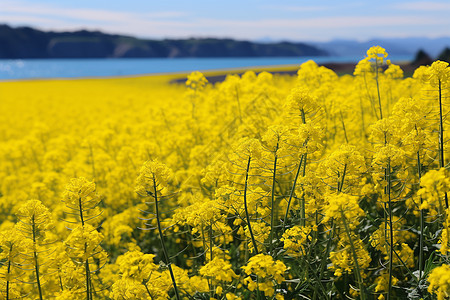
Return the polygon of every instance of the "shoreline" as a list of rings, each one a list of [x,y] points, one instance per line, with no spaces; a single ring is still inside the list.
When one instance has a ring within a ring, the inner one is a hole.
[[[296,75],[300,65],[282,65],[263,67],[255,67],[232,69],[211,70],[201,71],[203,73],[210,83],[214,83],[223,81],[227,75],[235,74],[240,76],[250,70],[255,71],[255,73],[259,73],[265,71],[275,74],[282,75]],[[319,66],[323,66],[335,72],[338,76],[347,75],[353,75],[353,72],[357,63],[326,62],[327,63],[318,63]],[[394,63],[401,67],[406,77],[410,77],[418,66],[414,66],[411,62],[405,61]],[[182,83],[186,80],[186,76],[182,78],[178,78],[171,80],[171,83]]]
[[[15,82],[46,81],[61,81],[92,80],[111,80],[141,78],[162,78],[166,77],[169,83],[182,83],[191,72],[181,71],[177,71],[175,72],[147,73],[130,75],[108,76],[76,77],[51,77],[12,79],[0,79],[0,83]],[[259,73],[265,71],[273,74],[286,75],[296,75],[297,72],[301,64],[288,64],[284,65],[275,65],[259,66],[235,68],[229,68],[205,70],[197,70],[203,73],[210,83],[216,83],[224,80],[227,75],[235,74],[240,76],[249,70]],[[326,62],[324,63],[318,63],[319,66],[323,66],[332,70],[339,75],[352,74],[357,63],[333,62]],[[408,62],[402,61],[404,62],[397,62],[404,72],[406,77],[411,75],[417,67]]]

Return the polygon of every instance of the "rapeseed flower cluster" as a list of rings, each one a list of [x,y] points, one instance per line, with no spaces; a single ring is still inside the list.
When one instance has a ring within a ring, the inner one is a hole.
[[[228,75],[224,81],[212,84],[201,72],[193,72],[182,85],[169,76],[93,80],[0,82],[0,217],[0,299],[296,299],[449,299],[448,260],[450,246],[449,175],[450,136],[448,128],[450,76],[450,65],[440,61],[419,68],[407,79],[400,66],[391,63],[385,49],[377,46],[368,50],[351,75],[340,75],[311,61],[302,64],[295,76],[248,71],[241,75]]]
[[[281,284],[284,279],[284,274],[287,269],[283,262],[279,261],[275,261],[270,255],[260,254],[254,256],[248,261],[247,265],[242,267],[246,275],[252,275],[256,276],[256,280],[251,277],[252,276],[247,276],[244,281],[250,291],[258,290],[263,292],[267,296],[272,296],[275,292],[274,288],[276,284]]]

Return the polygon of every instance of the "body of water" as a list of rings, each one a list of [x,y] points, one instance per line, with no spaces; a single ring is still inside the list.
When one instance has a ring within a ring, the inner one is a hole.
[[[113,59],[34,59],[12,60],[0,60],[0,80],[30,79],[37,78],[61,78],[94,77],[124,76],[146,74],[200,71],[220,69],[226,69],[284,65],[290,65],[294,64],[299,65],[306,61],[311,59],[318,63],[334,62],[349,63],[356,62],[364,57],[342,57],[328,56],[326,57],[269,57],[247,58],[175,58]],[[408,61],[413,58],[410,56],[393,56],[388,57],[394,62],[399,61]]]

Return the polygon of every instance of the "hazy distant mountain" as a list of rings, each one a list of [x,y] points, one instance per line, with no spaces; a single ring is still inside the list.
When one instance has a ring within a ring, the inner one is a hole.
[[[333,55],[364,55],[366,50],[372,46],[377,45],[381,46],[386,49],[389,54],[396,55],[415,55],[419,50],[423,50],[431,56],[431,57],[436,58],[446,47],[450,47],[450,37],[434,38],[422,38],[418,37],[416,38],[385,38],[375,39],[364,42],[360,42],[349,40],[335,40],[328,42],[309,42],[309,44],[313,45]]]
[[[110,57],[114,58],[121,57],[257,57],[320,56],[327,55],[326,51],[304,43],[285,42],[269,43],[261,43],[228,39],[219,39],[211,38],[174,40],[170,39],[160,40],[145,40],[127,36],[106,34],[98,31],[54,32],[46,32],[27,27],[12,28],[6,25],[0,25],[0,58],[12,59],[23,58],[103,58]]]

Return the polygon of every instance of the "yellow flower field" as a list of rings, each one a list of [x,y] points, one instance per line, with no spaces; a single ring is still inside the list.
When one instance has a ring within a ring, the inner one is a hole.
[[[447,299],[450,295],[449,228],[450,224],[449,127],[450,68],[447,63],[438,61],[427,67],[419,67],[412,78],[405,78],[401,69],[389,61],[385,50],[379,46],[370,48],[356,67],[353,75],[339,75],[310,61],[300,65],[297,76],[251,72],[229,76],[222,83],[210,84],[200,72],[190,73],[185,84],[170,83],[174,76],[168,75],[127,78],[0,82],[0,299],[402,299]]]

